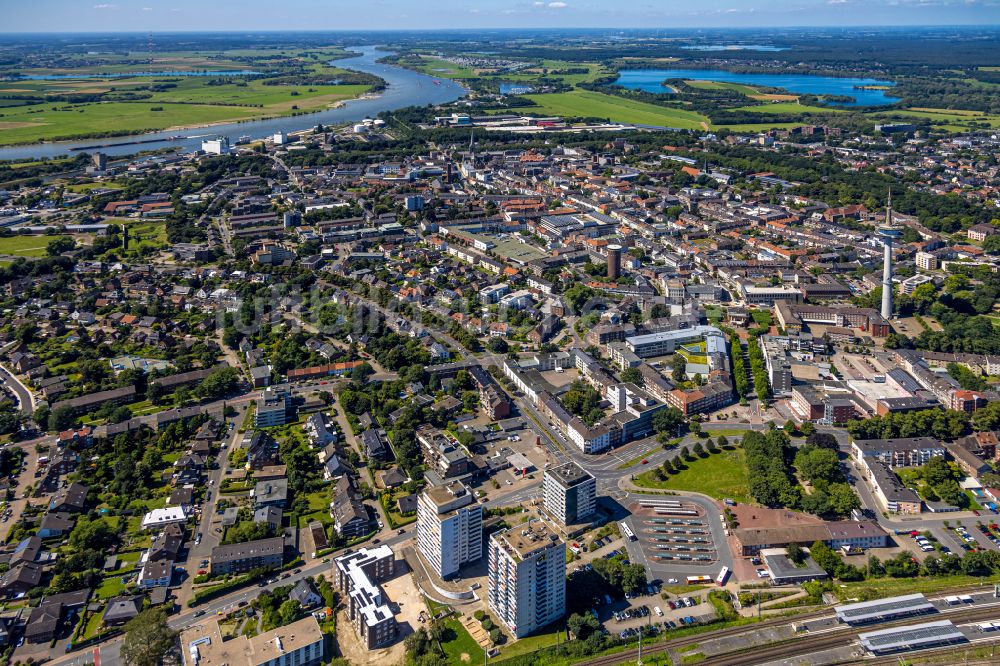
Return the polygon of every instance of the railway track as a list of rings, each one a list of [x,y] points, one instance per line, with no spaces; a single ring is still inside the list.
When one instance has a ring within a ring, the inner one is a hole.
[[[988,608],[971,608],[947,613],[913,617],[889,623],[881,623],[814,636],[808,634],[775,644],[747,648],[734,653],[727,653],[710,656],[698,663],[713,666],[747,666],[841,646],[848,642],[856,641],[859,633],[881,629],[905,626],[926,621],[930,618],[951,620],[956,623],[1000,618],[1000,607],[993,606]],[[830,609],[822,611],[765,621],[757,624],[738,626],[644,647],[643,659],[672,650],[682,650],[687,646],[710,640],[752,632],[766,627],[804,621],[830,615]],[[610,666],[636,660],[639,652],[637,647],[631,649],[582,662],[581,666]],[[876,664],[898,664],[898,658],[894,657],[864,662]],[[856,658],[841,663],[856,663]],[[925,651],[920,654],[931,654],[938,651]],[[947,648],[939,652],[947,653]]]
[[[931,618],[951,620],[955,624],[1000,618],[1000,607],[993,606],[986,608],[971,608],[943,614],[934,614],[913,617],[890,623],[883,623],[866,627],[856,627],[817,636],[806,635],[779,643],[708,657],[700,663],[709,666],[746,666],[750,664],[760,664],[841,646],[857,641],[860,632],[897,627],[902,627],[927,621]],[[898,655],[894,655],[887,663],[898,663]],[[838,663],[857,663],[856,657]]]
[[[644,658],[667,651],[669,649],[682,649],[686,646],[702,642],[707,639],[713,639],[736,635],[768,627],[819,618],[831,614],[829,609],[791,616],[771,619],[750,625],[743,625],[695,635],[644,647],[642,652]],[[578,666],[608,666],[638,659],[639,648],[631,648],[627,650],[581,662]]]

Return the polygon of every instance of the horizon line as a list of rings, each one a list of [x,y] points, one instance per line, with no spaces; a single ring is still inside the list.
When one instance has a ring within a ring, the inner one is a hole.
[[[112,35],[187,34],[239,34],[243,33],[276,34],[299,33],[303,34],[332,33],[401,33],[440,32],[541,31],[555,32],[578,31],[597,31],[604,32],[629,31],[639,32],[668,31],[713,30],[747,31],[775,29],[797,30],[816,29],[887,29],[896,30],[930,28],[976,28],[985,30],[1000,29],[1000,23],[988,24],[970,22],[964,23],[914,24],[873,24],[811,25],[729,26],[642,27],[618,27],[578,26],[558,27],[536,26],[455,27],[425,28],[334,28],[312,29],[303,28],[273,29],[258,29],[252,28],[220,30],[177,29],[165,30],[132,30],[38,31],[0,31],[0,36],[51,35]]]

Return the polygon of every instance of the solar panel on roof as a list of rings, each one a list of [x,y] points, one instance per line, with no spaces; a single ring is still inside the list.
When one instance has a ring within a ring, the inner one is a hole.
[[[965,636],[949,621],[940,621],[935,622],[858,634],[861,644],[872,652],[882,652],[900,648],[906,648],[945,642],[964,640]]]

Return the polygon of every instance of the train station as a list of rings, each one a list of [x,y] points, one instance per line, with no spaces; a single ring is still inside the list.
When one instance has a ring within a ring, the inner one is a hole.
[[[837,606],[835,611],[839,622],[854,625],[888,621],[921,614],[935,612],[937,608],[920,593],[877,600]]]
[[[888,654],[896,652],[931,648],[968,641],[966,636],[948,620],[944,620],[903,627],[893,628],[859,634],[860,643],[867,650],[876,655]]]

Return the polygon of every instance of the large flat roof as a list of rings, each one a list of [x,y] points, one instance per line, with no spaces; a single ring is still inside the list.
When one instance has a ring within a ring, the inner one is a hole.
[[[551,529],[539,520],[534,521],[516,526],[495,534],[492,538],[499,540],[519,561],[523,560],[534,552],[556,543],[563,543]]]
[[[875,653],[915,649],[946,643],[958,642],[967,640],[966,636],[954,626],[950,620],[942,620],[903,627],[893,628],[858,634],[861,645],[870,651]]]
[[[840,621],[848,623],[859,623],[887,617],[909,615],[917,613],[933,611],[935,607],[928,601],[924,595],[920,593],[838,606],[834,609]]]
[[[565,488],[570,488],[594,477],[573,462],[569,461],[561,465],[546,470],[544,475],[552,478]]]

